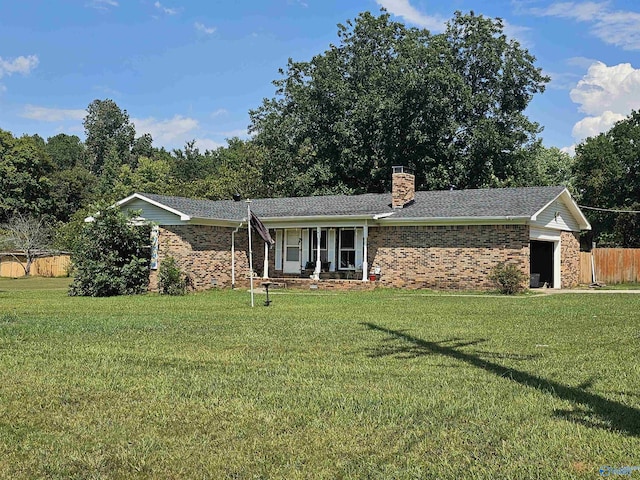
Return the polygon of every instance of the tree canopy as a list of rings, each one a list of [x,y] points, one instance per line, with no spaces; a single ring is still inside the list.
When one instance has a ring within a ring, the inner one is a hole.
[[[628,118],[619,122],[607,132],[587,139],[576,148],[576,156],[574,170],[580,201],[584,205],[602,209],[640,211],[640,178],[637,174],[640,170],[640,111],[633,111]],[[640,214],[597,211],[589,211],[589,218],[593,228],[592,238],[603,246],[640,247]]]
[[[392,21],[386,11],[377,17],[365,11],[354,21],[338,26],[338,44],[308,61],[289,61],[281,79],[275,81],[276,95],[251,112],[250,130],[255,134],[255,142],[268,151],[263,180],[271,194],[292,195],[340,192],[374,192],[389,189],[391,165],[404,165],[414,168],[418,189],[448,188],[451,184],[461,188],[528,184],[535,176],[532,154],[540,128],[523,114],[534,94],[543,91],[548,80],[534,64],[535,59],[515,41],[506,39],[501,21],[472,14],[456,13],[443,34],[436,35]]]
[[[37,216],[48,213],[51,207],[50,197],[51,185],[50,177],[52,170],[50,159],[45,149],[43,139],[37,136],[23,136],[17,139],[9,132],[0,129],[0,222],[6,221],[16,212]]]
[[[128,163],[129,159],[129,154],[134,143],[135,135],[135,127],[130,123],[128,114],[126,110],[121,110],[115,102],[109,99],[103,100],[96,99],[89,104],[84,122],[87,149],[90,155],[90,163],[93,173],[100,173],[110,154],[115,154],[120,161]]]

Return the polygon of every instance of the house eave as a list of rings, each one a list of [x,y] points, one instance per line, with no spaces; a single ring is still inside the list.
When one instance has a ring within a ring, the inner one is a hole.
[[[119,207],[126,206],[126,204],[130,202],[135,199],[138,199],[169,212],[178,216],[181,221],[188,222],[193,218],[191,216],[185,213],[178,210],[172,208],[160,202],[153,200],[138,193],[135,193],[122,200],[118,201],[115,205]]]
[[[311,226],[337,226],[360,225],[367,223],[371,226],[383,226],[432,225],[485,225],[508,224],[529,224],[532,218],[528,216],[513,216],[461,217],[420,217],[398,218],[393,216],[394,211],[386,214],[302,216],[278,217],[259,217],[268,228],[287,228]],[[246,219],[239,219],[229,220],[193,217],[188,223],[193,224],[224,226],[236,226],[240,222],[246,221]]]
[[[379,219],[379,224],[384,226],[403,225],[403,226],[410,225],[482,225],[513,224],[526,224],[531,221],[531,217],[527,216],[485,216],[483,217],[478,216],[474,217],[447,217],[395,218],[395,217]]]
[[[237,227],[241,223],[246,222],[246,218],[232,219],[200,218],[202,217],[191,217],[185,224],[204,225],[212,226],[229,227]]]

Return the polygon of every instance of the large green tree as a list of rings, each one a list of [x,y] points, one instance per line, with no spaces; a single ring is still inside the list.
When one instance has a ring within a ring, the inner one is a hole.
[[[183,184],[182,191],[191,196],[213,199],[230,199],[236,192],[244,198],[255,198],[267,196],[263,181],[264,153],[262,149],[254,143],[236,138],[227,139],[228,145],[206,153],[202,163],[208,166],[204,175],[200,179]]]
[[[46,150],[50,157],[53,165],[56,170],[71,169],[77,166],[85,166],[86,158],[86,149],[80,138],[74,135],[69,135],[61,133],[47,139]]]
[[[574,158],[556,147],[545,147],[541,145],[535,151],[533,158],[537,171],[535,180],[531,184],[552,186],[557,185],[562,185],[568,187],[574,194],[574,183],[573,172]]]
[[[15,211],[27,215],[39,216],[49,213],[52,207],[50,195],[51,187],[50,177],[52,169],[50,159],[45,149],[44,142],[39,136],[24,136],[16,138],[9,132],[0,129],[0,222],[7,221]]]
[[[90,156],[90,166],[93,173],[100,174],[109,157],[115,154],[120,163],[129,163],[131,151],[135,138],[135,127],[130,122],[127,110],[121,110],[113,100],[108,99],[102,100],[97,99],[90,103],[87,109],[87,115],[84,120],[86,139],[85,143]]]
[[[470,14],[456,14],[442,34],[436,35],[392,21],[387,13],[375,16],[365,11],[353,22],[338,26],[338,43],[305,63],[290,60],[280,79],[275,81],[276,95],[251,112],[250,130],[255,134],[255,143],[268,151],[263,172],[270,195],[289,195],[349,192],[383,191],[389,188],[391,165],[414,167],[418,188],[447,188],[452,184],[459,188],[528,183],[536,176],[532,156],[539,127],[523,114],[534,93],[543,91],[547,79],[534,64],[534,58],[516,42],[505,37],[501,21]]]
[[[640,111],[633,111],[628,118],[619,122],[607,132],[587,139],[576,148],[575,171],[575,181],[581,203],[589,207],[614,210],[640,211],[640,130]],[[586,210],[593,229],[591,237],[601,245],[632,247],[640,247],[640,213],[619,213],[596,210]]]

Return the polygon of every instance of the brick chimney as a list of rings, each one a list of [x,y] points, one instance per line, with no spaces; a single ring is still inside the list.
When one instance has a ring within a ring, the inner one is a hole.
[[[392,183],[392,208],[397,209],[402,208],[413,202],[415,197],[415,177],[406,167],[400,166],[393,166]]]

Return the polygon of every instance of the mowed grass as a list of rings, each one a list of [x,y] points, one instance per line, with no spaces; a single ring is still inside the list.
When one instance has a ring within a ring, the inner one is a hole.
[[[371,478],[376,479],[471,478],[597,478],[600,466],[640,466],[640,296],[626,294],[495,297],[448,296],[394,290],[328,295],[291,292],[274,295],[271,307],[261,306],[265,295],[256,295],[256,308],[250,309],[248,292],[217,291],[178,298],[152,295],[101,299],[66,297],[66,279],[23,281],[0,280],[0,477],[15,479],[49,478],[80,479],[183,478],[240,479],[275,478]]]

